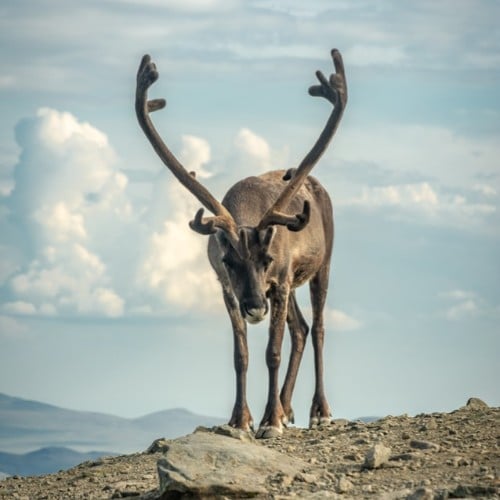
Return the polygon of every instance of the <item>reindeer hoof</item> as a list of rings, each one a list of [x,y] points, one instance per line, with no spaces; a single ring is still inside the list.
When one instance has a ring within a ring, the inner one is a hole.
[[[320,427],[324,427],[330,425],[332,421],[332,417],[310,417],[309,428],[312,429]]]
[[[282,435],[284,429],[272,426],[261,426],[258,430],[255,437],[258,439],[266,439],[278,437]]]

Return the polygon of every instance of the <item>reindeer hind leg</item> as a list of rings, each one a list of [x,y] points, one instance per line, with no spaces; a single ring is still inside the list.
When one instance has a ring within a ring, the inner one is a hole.
[[[314,351],[315,373],[315,391],[310,412],[310,427],[330,423],[331,419],[331,411],[325,395],[324,382],[323,354],[324,336],[324,323],[323,314],[327,293],[329,277],[329,264],[321,267],[317,274],[310,280],[310,289],[313,314],[313,321],[311,333]]]
[[[291,404],[292,396],[306,341],[309,330],[308,326],[298,306],[295,295],[295,291],[291,291],[289,298],[287,316],[287,322],[289,331],[291,338],[291,349],[287,372],[283,386],[280,395],[282,405],[289,422],[294,424],[294,413]]]

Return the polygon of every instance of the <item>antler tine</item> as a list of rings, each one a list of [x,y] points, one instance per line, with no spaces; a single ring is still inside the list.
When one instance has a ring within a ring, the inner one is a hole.
[[[295,195],[313,168],[325,151],[336,131],[342,117],[347,101],[347,85],[342,57],[338,49],[332,49],[331,54],[335,69],[335,73],[327,80],[321,71],[315,72],[320,84],[309,88],[309,95],[323,97],[332,103],[334,107],[326,124],[317,141],[295,171],[289,170],[285,175],[285,180],[291,179],[272,206],[266,212],[258,226],[261,230],[270,224],[282,224],[281,220],[284,215],[280,212],[286,208],[290,201]],[[305,209],[304,205],[304,213],[293,216],[285,216],[297,220],[304,217]],[[299,226],[301,230],[307,222]]]
[[[165,99],[158,99],[148,100],[147,96],[148,90],[159,77],[156,67],[149,55],[143,55],[137,74],[137,79],[135,108],[138,121],[143,131],[158,155],[163,162],[180,182],[197,198],[204,207],[214,214],[214,217],[202,218],[203,210],[199,211],[190,225],[195,230],[203,234],[211,234],[218,228],[227,232],[231,240],[238,241],[237,226],[229,211],[218,201],[212,195],[196,178],[187,171],[172,153],[162,139],[151,121],[149,113],[164,108],[166,104]]]
[[[197,211],[193,220],[189,222],[190,228],[199,233],[205,235],[213,234],[219,229],[223,230],[227,233],[232,233],[233,229],[232,225],[229,222],[226,217],[222,216],[203,217],[204,209],[202,208]]]

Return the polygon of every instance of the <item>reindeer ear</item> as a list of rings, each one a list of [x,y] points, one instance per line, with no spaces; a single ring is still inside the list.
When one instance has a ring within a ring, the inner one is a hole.
[[[269,248],[276,233],[276,227],[274,226],[270,226],[265,229],[260,231],[259,232],[259,239],[261,246],[265,248],[263,249],[267,249]]]

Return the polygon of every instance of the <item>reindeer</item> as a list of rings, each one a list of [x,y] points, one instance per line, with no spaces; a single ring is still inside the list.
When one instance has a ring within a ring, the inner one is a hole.
[[[150,113],[166,107],[165,99],[147,100],[148,88],[160,77],[149,55],[143,57],[138,70],[135,107],[139,123],[157,154],[183,186],[187,188],[212,215],[204,218],[204,208],[200,209],[189,224],[191,229],[203,235],[208,235],[208,258],[221,284],[224,301],[232,325],[234,341],[234,366],[236,374],[236,399],[229,425],[247,431],[253,430],[253,421],[246,399],[246,376],[248,364],[247,323],[256,324],[263,320],[270,310],[269,338],[266,353],[269,380],[267,404],[256,437],[269,438],[281,434],[284,426],[295,421],[291,403],[292,395],[309,328],[297,304],[295,289],[309,281],[313,317],[311,333],[314,351],[315,371],[315,390],[310,411],[310,427],[331,422],[331,411],[326,398],[323,379],[324,309],[327,292],[334,231],[332,207],[329,195],[316,179],[308,175],[326,149],[338,126],[347,102],[347,86],[342,58],[339,50],[333,49],[331,54],[336,72],[327,80],[321,71],[315,72],[320,84],[310,87],[309,94],[327,99],[334,106],[324,128],[315,144],[296,169],[272,171],[259,176],[248,177],[236,183],[220,202],[189,172],[180,163],[160,137],[150,118]],[[291,335],[291,353],[283,387],[279,392],[278,377],[285,322]]]

